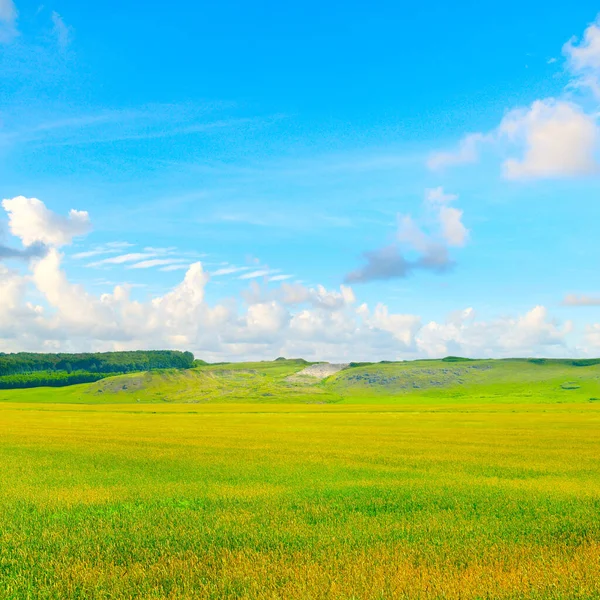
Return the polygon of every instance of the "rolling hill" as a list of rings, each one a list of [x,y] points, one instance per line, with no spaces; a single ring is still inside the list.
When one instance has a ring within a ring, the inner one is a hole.
[[[600,363],[594,361],[530,359],[484,360],[451,359],[385,363],[339,365],[334,368],[315,369],[313,364],[300,359],[206,365],[188,369],[168,369],[131,373],[110,377],[91,383],[55,388],[0,390],[0,401],[83,403],[160,403],[167,402],[198,403],[283,402],[292,403],[385,402],[394,401],[406,403],[434,402],[545,402],[600,401]]]

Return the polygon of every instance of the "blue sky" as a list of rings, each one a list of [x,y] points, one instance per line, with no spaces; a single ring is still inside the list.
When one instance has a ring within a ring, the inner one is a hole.
[[[421,6],[393,3],[181,2],[172,6],[152,2],[52,3],[0,0],[0,197],[25,199],[3,215],[1,245],[20,251],[39,243],[44,247],[35,256],[4,258],[3,278],[19,289],[17,306],[38,306],[27,332],[0,326],[0,338],[9,349],[181,346],[210,357],[265,356],[296,351],[322,359],[342,359],[358,349],[370,358],[411,358],[455,351],[475,355],[574,355],[599,353],[597,264],[600,178],[596,169],[600,28],[594,24],[598,7],[583,0],[566,9],[546,3],[507,2],[500,6],[434,2]],[[69,315],[75,291],[58,284],[63,276],[92,307],[122,283],[135,310],[146,311],[179,286],[189,266],[199,261],[210,279],[194,284],[202,288],[202,304],[185,305],[198,322],[192,336],[183,318],[166,331],[136,329],[127,319],[133,308],[110,309],[103,332]],[[340,286],[351,288],[354,299],[333,310],[316,301],[318,286],[343,297]],[[296,332],[305,312],[315,332],[338,322],[343,342]],[[38,281],[53,251],[60,255],[53,291]],[[89,224],[77,230],[63,220],[71,209],[88,212]],[[224,307],[231,316],[217,324],[203,313]],[[526,319],[536,307],[543,307],[544,317],[535,327]],[[474,315],[455,327],[452,314],[469,309]],[[30,199],[38,198],[53,216],[40,216]],[[289,301],[290,287],[305,290],[301,300]],[[386,305],[386,324],[375,316],[377,304]],[[221,340],[213,347],[203,341],[209,330]],[[502,328],[509,332],[506,345],[496,343]],[[27,222],[37,233],[23,234]],[[5,307],[6,324],[15,316]]]

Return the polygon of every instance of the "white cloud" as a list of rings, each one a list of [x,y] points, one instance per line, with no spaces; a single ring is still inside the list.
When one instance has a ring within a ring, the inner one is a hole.
[[[565,341],[573,329],[569,322],[560,324],[551,318],[544,307],[536,307],[524,315],[483,321],[477,320],[472,308],[451,314],[445,322],[432,321],[424,325],[419,315],[392,312],[386,305],[378,302],[372,310],[367,304],[357,305],[352,287],[342,285],[338,290],[284,283],[278,288],[251,282],[254,291],[242,302],[231,299],[211,304],[205,299],[209,277],[199,261],[189,266],[182,282],[166,294],[143,302],[132,299],[130,285],[116,285],[111,293],[97,295],[70,281],[62,266],[62,257],[57,247],[51,247],[46,255],[31,264],[31,273],[25,276],[0,265],[0,344],[5,351],[31,350],[68,351],[146,348],[177,348],[188,349],[209,360],[272,358],[279,355],[300,356],[315,360],[388,360],[460,354],[470,356],[521,356],[581,352],[586,350],[568,348]],[[590,352],[600,345],[600,325],[589,325],[585,339]],[[53,223],[57,217],[51,212],[46,220]]]
[[[146,260],[127,266],[128,269],[145,269],[160,266],[171,266],[183,263],[189,263],[189,259],[168,258],[170,259],[154,259]]]
[[[590,174],[599,171],[595,155],[598,143],[598,129],[595,119],[584,113],[576,104],[551,99],[535,101],[528,109],[517,109],[508,114],[502,121],[498,130],[499,136],[506,136],[510,142],[520,144],[525,148],[522,159],[509,158],[504,164],[504,174],[508,179],[543,177],[560,177]]]
[[[572,177],[597,173],[599,169],[597,158],[599,135],[597,121],[597,111],[588,113],[583,107],[589,105],[586,95],[571,94],[560,97],[535,100],[530,106],[513,110],[506,115],[498,126],[488,133],[472,133],[464,136],[455,150],[433,153],[426,164],[433,170],[448,166],[478,162],[484,142],[498,154],[519,155],[508,158],[503,164],[504,177],[510,179]],[[600,99],[600,16],[586,28],[582,39],[571,38],[562,48],[571,77],[566,90],[575,91],[589,90]],[[557,61],[551,57],[547,62],[551,64]]]
[[[88,264],[87,267],[99,267],[109,265],[118,265],[130,262],[133,262],[155,257],[157,253],[151,252],[136,252],[134,253],[128,253],[108,258]]]
[[[279,274],[281,275],[276,275],[269,277],[269,281],[272,282],[276,282],[285,281],[293,278],[294,276],[295,275],[287,274]]]
[[[324,286],[319,285],[314,288],[308,288],[299,284],[283,284],[281,289],[283,294],[282,301],[286,304],[292,305],[308,303],[317,308],[331,310],[340,310],[355,303],[356,299],[353,291],[349,286],[341,285],[339,292],[335,290],[327,290]]]
[[[464,246],[468,239],[469,232],[462,222],[463,211],[447,205],[457,199],[458,195],[445,193],[443,186],[425,190],[424,206],[438,227],[437,231],[427,232],[409,215],[398,215],[398,227],[396,235],[397,242],[363,254],[366,264],[346,275],[345,283],[357,283],[406,277],[417,270],[428,270],[439,273],[447,271],[454,264],[449,254],[449,248]],[[416,258],[407,258],[405,252],[417,253]]]
[[[0,43],[9,43],[18,34],[16,24],[18,13],[13,1],[11,0],[0,0]]]
[[[180,270],[187,270],[190,266],[189,262],[184,264],[173,264],[163,267],[159,269],[161,271],[168,272]]]
[[[133,244],[126,242],[110,242],[106,244],[96,246],[89,250],[78,252],[71,255],[71,258],[78,260],[106,254],[116,254],[120,252],[125,248],[133,246]]]
[[[435,208],[439,205],[446,204],[458,199],[459,196],[456,194],[450,194],[445,192],[443,186],[439,186],[435,188],[429,188],[425,190],[425,200],[431,207]]]
[[[468,238],[468,231],[462,222],[463,211],[458,209],[444,206],[440,210],[439,216],[442,230],[442,235],[447,242],[449,246],[457,247],[461,247],[465,245]]]
[[[600,296],[579,295],[573,294],[569,294],[565,296],[562,302],[562,305],[567,306],[600,306]]]
[[[551,98],[541,100],[537,100],[528,107],[512,110],[504,117],[498,127],[488,134],[470,134],[461,141],[457,153],[448,153],[447,156],[462,156],[462,148],[466,143],[472,150],[470,163],[477,159],[477,146],[472,143],[472,139],[484,140],[498,152],[509,154],[520,153],[521,158],[509,157],[503,164],[503,175],[509,179],[571,177],[591,174],[599,171],[596,156],[598,147],[599,133],[595,117],[587,114],[575,103]],[[465,162],[457,160],[443,162],[447,165]],[[429,161],[430,168],[436,168],[437,163]]]
[[[119,250],[113,250],[105,248],[97,248],[92,250],[79,252],[72,255],[72,258],[78,260],[87,258],[91,258],[95,256],[103,255],[109,253],[117,253]]]
[[[257,269],[259,270],[252,271],[248,273],[245,273],[239,276],[239,280],[240,279],[244,280],[257,278],[267,276],[273,273],[277,273],[279,270],[263,269]]]
[[[55,36],[59,47],[63,50],[67,48],[70,42],[70,28],[65,24],[64,20],[58,12],[53,11],[51,15],[53,26],[53,33]]]
[[[246,271],[252,268],[245,266],[239,267],[232,265],[218,269],[211,273],[212,276],[220,276],[238,273]]]
[[[242,331],[237,334],[236,338],[246,341],[249,339],[257,343],[265,343],[280,340],[282,331],[286,329],[290,319],[290,315],[286,308],[275,300],[268,302],[249,305],[243,324]]]
[[[129,242],[121,241],[113,241],[115,242],[110,242],[106,244],[107,247],[112,248],[117,248],[122,249],[134,246],[134,244]]]
[[[157,247],[147,246],[149,247],[144,247],[144,252],[146,252],[156,254],[171,254],[177,251],[177,247],[172,246],[170,247]]]
[[[419,315],[393,313],[381,302],[372,310],[365,304],[355,306],[354,292],[346,285],[337,292],[323,288],[295,290],[295,297],[290,297],[291,290],[242,307],[232,301],[209,305],[204,294],[209,279],[199,262],[189,268],[182,283],[166,294],[145,302],[131,300],[128,286],[116,286],[111,293],[97,296],[70,282],[61,266],[61,255],[53,249],[35,264],[30,278],[3,270],[0,279],[0,341],[4,348],[38,350],[46,348],[61,350],[155,348],[186,348],[209,360],[273,357],[280,355],[300,355],[317,360],[388,360],[452,354],[475,356],[521,356],[569,351],[564,338],[571,330],[570,323],[560,325],[549,318],[546,309],[538,307],[520,317],[477,322],[472,310],[461,311],[442,323],[433,321],[423,326]],[[43,298],[47,308],[27,302],[27,289],[31,283]]]
[[[8,214],[9,220],[9,229],[14,236],[19,237],[25,246],[30,246],[37,243],[41,243],[53,247],[58,247],[70,244],[75,237],[84,235],[90,231],[91,225],[88,213],[84,211],[70,210],[68,217],[63,217],[47,209],[43,202],[35,198],[26,198],[22,195],[11,199],[4,199],[1,204]]]
[[[596,96],[600,96],[600,84],[599,80],[600,68],[600,19],[597,20],[588,26],[584,32],[583,39],[577,45],[577,38],[573,36],[563,47],[563,53],[567,60],[567,65],[575,79],[571,86],[578,87],[588,87]]]
[[[432,154],[427,161],[427,166],[434,171],[445,167],[474,163],[479,160],[479,151],[481,144],[489,141],[489,137],[482,133],[472,133],[465,136],[459,143],[458,148],[454,151],[437,152]]]
[[[506,317],[489,321],[477,321],[472,308],[453,315],[444,323],[430,322],[417,333],[417,347],[424,353],[432,357],[451,355],[457,355],[473,357],[502,357],[534,355],[547,352],[554,347],[558,347],[561,353],[566,353],[566,337],[573,329],[572,323],[567,322],[562,326],[548,317],[547,309],[541,306],[537,306],[524,315],[517,317]]]
[[[128,269],[144,269],[156,267],[161,267],[160,271],[169,271],[183,269],[187,268],[190,264],[190,258],[183,258],[179,252],[179,256],[173,256],[178,249],[174,247],[164,248],[145,247],[143,252],[131,252],[108,257],[98,261],[92,262],[85,266],[94,268],[118,265],[123,265]],[[92,257],[97,255],[112,254],[120,252],[131,245],[126,243],[112,243],[97,247],[92,250],[75,254],[73,257],[78,259]]]

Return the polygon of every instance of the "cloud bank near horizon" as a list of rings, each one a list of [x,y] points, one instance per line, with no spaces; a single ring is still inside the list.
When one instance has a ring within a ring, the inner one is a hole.
[[[536,306],[525,314],[480,321],[472,307],[452,313],[442,322],[424,322],[420,315],[392,313],[383,302],[373,306],[358,302],[351,287],[343,285],[337,290],[281,282],[268,287],[255,282],[241,298],[211,304],[205,299],[210,277],[200,261],[192,263],[181,282],[165,294],[144,302],[132,299],[129,285],[116,285],[111,293],[96,295],[69,280],[62,263],[61,247],[68,246],[76,236],[84,235],[91,227],[89,216],[85,211],[71,211],[66,218],[51,211],[39,200],[18,197],[2,202],[9,215],[11,232],[30,246],[42,242],[48,247],[45,255],[31,259],[29,272],[23,274],[0,263],[0,341],[6,350],[54,351],[101,350],[144,348],[176,348],[189,350],[208,360],[270,358],[281,355],[332,361],[398,359],[445,356],[449,354],[488,357],[583,354],[600,349],[599,324],[590,324],[576,346],[568,344],[574,325],[555,321],[543,306]],[[437,207],[448,205],[442,190],[433,190],[426,199]],[[466,241],[466,230],[450,228],[455,243]],[[23,215],[36,216],[23,223]]]

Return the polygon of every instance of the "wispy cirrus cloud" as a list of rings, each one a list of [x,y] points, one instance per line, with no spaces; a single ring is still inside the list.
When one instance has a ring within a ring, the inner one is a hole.
[[[17,22],[18,12],[14,3],[12,0],[0,0],[0,43],[10,43],[18,34],[16,24]]]
[[[105,244],[96,246],[89,250],[78,252],[71,255],[71,258],[78,260],[109,254],[116,254],[123,251],[126,248],[132,247],[133,244],[126,242],[112,242]]]
[[[121,265],[126,263],[139,261],[155,257],[157,253],[138,252],[133,253],[127,253],[93,262],[86,265],[86,266],[91,268],[107,266],[108,265]]]
[[[122,253],[123,249],[134,246],[126,242],[114,242],[95,247],[90,250],[77,253],[72,257],[79,259],[108,254],[119,254],[115,256],[109,256],[100,260],[89,263],[85,266],[93,268],[104,268],[120,266],[130,269],[146,269],[160,267],[160,271],[171,271],[186,268],[193,258],[198,258],[199,253],[179,251],[177,247],[159,247],[145,246],[142,251]]]
[[[191,264],[188,262],[185,263],[179,264],[171,264],[160,268],[159,271],[168,272],[183,270],[187,270]]]
[[[65,50],[69,46],[71,39],[71,28],[67,26],[62,16],[58,12],[54,11],[51,14],[51,18],[53,25],[53,33],[56,38],[58,46],[61,50]]]
[[[221,276],[234,274],[250,270],[250,269],[254,267],[244,266],[239,267],[234,265],[229,265],[231,266],[226,266],[211,272],[211,276]]]
[[[189,259],[181,258],[158,258],[146,260],[129,265],[125,268],[132,269],[144,269],[162,266],[170,266],[182,264],[189,264]]]
[[[260,116],[231,116],[217,114],[229,108],[231,103],[207,102],[199,105],[175,104],[158,104],[100,110],[96,112],[65,115],[61,112],[42,112],[32,115],[24,123],[20,116],[19,106],[12,111],[5,111],[4,127],[0,135],[0,144],[6,146],[29,144],[39,147],[77,146],[130,141],[155,140],[179,136],[207,135],[224,130],[235,130],[268,125],[282,118],[282,115]],[[60,29],[59,43],[68,43],[68,29]],[[64,23],[58,14],[54,25]]]
[[[268,276],[274,273],[278,273],[281,269],[268,269],[259,269],[252,271],[248,273],[245,273],[239,276],[238,279],[243,280],[255,279],[256,278]]]

